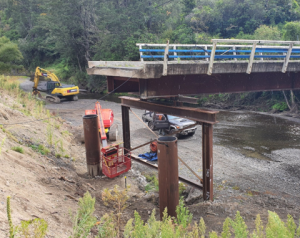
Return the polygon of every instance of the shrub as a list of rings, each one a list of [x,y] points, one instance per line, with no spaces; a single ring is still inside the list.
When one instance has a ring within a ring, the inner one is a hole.
[[[22,147],[17,146],[15,147],[10,148],[12,149],[12,150],[22,154],[24,153],[24,151]]]
[[[286,103],[284,102],[279,102],[281,103],[277,103],[272,106],[272,109],[279,111],[284,111],[288,109],[288,107]]]
[[[47,222],[43,219],[38,218],[31,220],[25,221],[27,220],[21,221],[21,226],[14,226],[12,222],[11,215],[10,196],[8,196],[7,199],[7,214],[9,226],[9,238],[13,238],[17,235],[22,235],[17,237],[30,237],[41,238],[45,237],[47,232],[48,226]]]
[[[95,210],[94,205],[95,207],[95,198],[92,198],[89,192],[86,192],[83,198],[80,198],[78,203],[79,207],[79,208],[75,216],[72,217],[73,223],[72,237],[75,238],[83,238],[88,237],[89,234],[92,227],[94,227],[96,224],[97,219],[96,218],[93,214]]]

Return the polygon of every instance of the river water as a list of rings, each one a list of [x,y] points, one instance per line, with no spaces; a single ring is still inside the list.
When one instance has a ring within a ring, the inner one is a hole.
[[[260,159],[269,159],[272,151],[276,150],[296,148],[300,149],[300,120],[293,118],[282,118],[277,115],[266,115],[253,112],[229,111],[221,111],[217,117],[219,122],[215,127],[214,131],[217,140],[216,143],[228,147],[233,147],[239,149],[243,155]]]

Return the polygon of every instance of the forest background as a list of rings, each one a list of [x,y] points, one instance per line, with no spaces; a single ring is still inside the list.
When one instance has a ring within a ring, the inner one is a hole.
[[[165,43],[169,39],[170,43],[191,44],[209,43],[212,38],[258,39],[263,40],[299,40],[300,34],[300,0],[162,0],[158,1],[152,0],[0,0],[0,73],[7,73],[17,70],[25,69],[31,72],[38,66],[53,70],[63,81],[85,87],[94,91],[104,90],[101,86],[105,80],[99,76],[90,76],[86,74],[87,63],[91,60],[112,60],[116,61],[129,60],[139,60],[139,53],[135,43]],[[234,94],[233,98],[230,94],[200,97],[200,104],[215,100],[219,102],[238,99],[239,103],[252,103],[260,98],[268,104],[267,108],[282,111],[288,109],[293,101],[297,103],[300,93],[288,93],[285,99],[283,92],[263,92],[259,93]]]

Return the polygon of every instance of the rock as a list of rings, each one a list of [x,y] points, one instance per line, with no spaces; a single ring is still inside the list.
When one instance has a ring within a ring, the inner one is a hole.
[[[185,200],[186,204],[189,205],[190,205],[196,202],[199,202],[203,196],[202,193],[203,192],[197,189],[192,188],[189,193],[188,196]]]
[[[158,204],[159,198],[159,194],[155,192],[150,192],[152,193],[149,193],[144,197],[146,200],[155,204]]]
[[[140,190],[144,190],[144,189],[147,184],[146,178],[143,176],[141,175],[137,177],[138,186]]]
[[[251,147],[247,146],[242,148],[250,151],[255,151],[255,149]]]

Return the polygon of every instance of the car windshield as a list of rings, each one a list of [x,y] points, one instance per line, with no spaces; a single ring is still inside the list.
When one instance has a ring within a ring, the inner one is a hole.
[[[169,115],[167,115],[169,120],[180,119],[182,119],[180,117]]]

